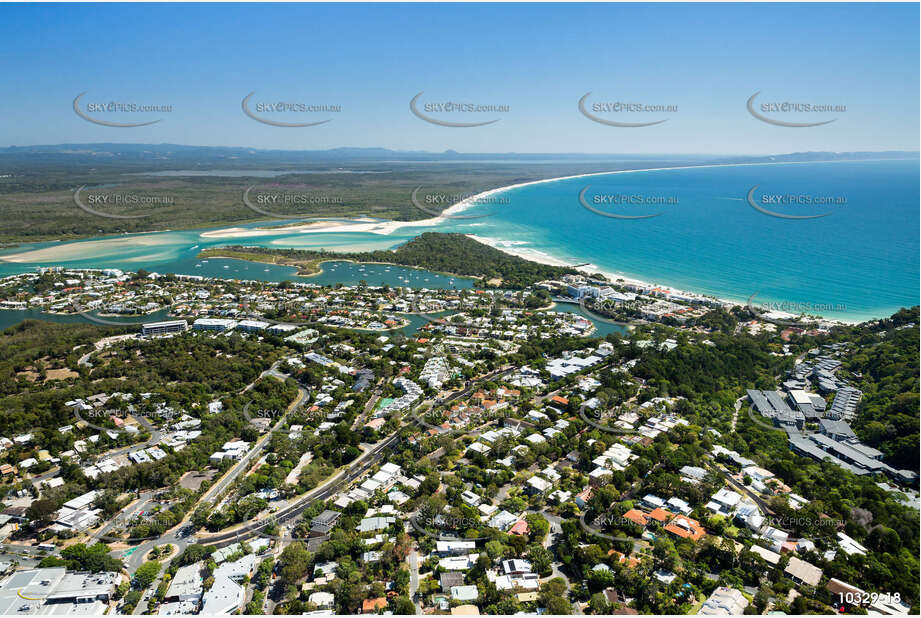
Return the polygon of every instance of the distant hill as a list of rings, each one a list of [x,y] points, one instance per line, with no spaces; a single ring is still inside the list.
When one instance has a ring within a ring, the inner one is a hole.
[[[14,146],[0,148],[0,159],[11,157],[46,157],[56,155],[72,158],[88,157],[92,158],[115,157],[131,160],[147,160],[161,162],[165,159],[180,162],[197,160],[203,164],[208,161],[232,161],[236,163],[283,160],[291,162],[305,161],[353,160],[378,161],[396,158],[421,161],[430,160],[453,161],[477,160],[485,158],[503,161],[554,160],[610,161],[615,160],[659,160],[729,162],[848,160],[857,160],[873,158],[918,158],[920,153],[905,151],[864,152],[805,152],[758,156],[738,155],[625,154],[621,153],[594,154],[574,153],[462,153],[451,150],[436,152],[415,150],[403,151],[377,147],[342,147],[324,150],[289,150],[162,144],[87,143],[83,144],[69,144]]]
[[[500,187],[556,177],[634,169],[662,168],[711,164],[917,158],[919,153],[897,152],[865,153],[807,152],[758,157],[697,155],[555,154],[427,152],[345,147],[328,150],[267,150],[237,147],[216,147],[163,144],[87,143],[0,147],[0,219],[6,223],[0,231],[0,243],[66,240],[105,235],[213,227],[295,215],[310,218],[341,218],[363,216],[403,221],[427,218],[433,213],[416,207],[411,197],[418,188],[448,196],[468,196]],[[82,187],[170,195],[172,203],[148,209],[133,219],[94,215],[76,207],[73,190]],[[248,188],[273,182],[303,185],[316,194],[333,199],[268,215],[245,206],[240,196]]]

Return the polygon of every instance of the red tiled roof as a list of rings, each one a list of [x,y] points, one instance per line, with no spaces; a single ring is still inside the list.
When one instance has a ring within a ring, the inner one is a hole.
[[[698,521],[684,516],[677,516],[663,529],[682,538],[689,538],[696,541],[705,536],[705,531]]]
[[[373,599],[367,599],[363,601],[362,606],[362,613],[371,612],[375,612],[376,610],[386,608],[387,602],[385,597],[380,597]]]
[[[509,530],[509,534],[522,535],[528,534],[530,531],[528,523],[522,519],[515,523]]]
[[[642,527],[646,526],[648,522],[647,516],[643,512],[636,509],[631,509],[624,513],[624,518]]]
[[[635,568],[639,564],[639,560],[633,557],[627,557],[623,554],[613,549],[608,551],[608,556],[616,556],[618,563],[624,563],[630,568]]]

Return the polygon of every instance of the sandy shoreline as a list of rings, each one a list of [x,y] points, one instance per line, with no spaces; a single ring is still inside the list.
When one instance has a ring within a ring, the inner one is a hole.
[[[253,228],[249,229],[237,227],[215,230],[201,233],[200,238],[213,239],[228,239],[247,238],[274,235],[285,233],[348,233],[357,232],[388,235],[404,227],[428,227],[437,225],[445,221],[446,217],[440,217],[414,221],[382,221],[362,219],[333,222],[318,221],[284,227],[270,228]]]
[[[436,226],[449,220],[478,201],[485,201],[489,197],[515,189],[536,185],[573,179],[607,175],[689,169],[723,167],[766,165],[781,165],[814,162],[778,162],[776,163],[741,163],[697,165],[636,169],[606,171],[542,179],[509,185],[488,190],[466,198],[444,210],[439,216],[415,221],[381,221],[361,218],[345,221],[315,221],[283,227],[269,228],[253,228],[249,229],[237,227],[220,229],[202,233],[200,237],[209,239],[246,238],[277,234],[281,232],[300,233],[315,233],[360,232],[388,235],[404,227],[427,227]]]
[[[156,234],[162,234],[167,232],[146,232],[124,237],[108,238],[78,241],[55,245],[38,249],[29,249],[21,252],[4,255],[2,261],[14,263],[41,263],[52,264],[57,261],[68,260],[76,260],[82,258],[85,252],[84,243],[95,243],[102,249],[103,253],[100,258],[111,256],[115,259],[121,259],[125,261],[139,261],[145,257],[127,259],[118,257],[122,249],[129,249],[139,247],[148,247],[154,250],[163,243],[156,238]]]
[[[445,209],[439,216],[415,221],[383,221],[363,217],[342,221],[311,221],[286,227],[262,228],[231,227],[202,232],[199,237],[206,239],[243,239],[291,233],[315,234],[326,233],[364,233],[388,235],[404,227],[432,227],[444,223],[479,201],[518,188],[579,178],[660,171],[772,165],[790,165],[843,162],[848,161],[785,161],[771,162],[710,164],[604,171],[535,180],[491,189],[469,197]],[[727,307],[745,305],[744,301],[716,297],[649,282],[622,274],[602,270],[590,263],[576,268],[586,274],[601,273],[613,282],[618,280],[635,286],[658,288],[667,292],[695,298],[715,299]],[[472,239],[509,254],[544,264],[558,266],[573,266],[568,262],[557,258],[541,250],[517,246],[513,242],[467,234]],[[51,247],[3,256],[3,260],[16,263],[41,262],[47,263],[74,257],[68,254],[75,251],[80,242],[58,247]],[[105,243],[105,247],[116,250],[122,243],[155,247],[158,243],[155,238],[139,238],[135,237],[87,241]],[[825,317],[827,321],[856,325],[861,320],[832,319]]]
[[[811,161],[790,161],[784,162],[735,163],[693,165],[604,171],[535,180],[499,187],[478,193],[446,208],[439,216],[413,221],[385,221],[370,219],[366,217],[342,221],[315,221],[283,227],[267,228],[250,228],[232,227],[203,232],[200,237],[210,239],[238,239],[286,233],[327,233],[360,232],[384,235],[388,235],[404,227],[429,227],[436,226],[449,220],[479,201],[484,201],[495,195],[519,188],[573,179],[622,174],[679,170],[770,165],[788,165],[835,162]]]
[[[621,273],[606,271],[590,263],[575,267],[569,262],[554,257],[546,252],[532,248],[511,246],[505,241],[468,234],[467,237],[508,254],[539,263],[553,266],[572,267],[587,275],[599,273],[605,276],[609,281],[645,287],[656,288],[673,293],[698,298],[716,299],[725,306],[742,306],[741,302],[679,289],[663,284],[654,283],[625,275]]]
[[[655,283],[622,274],[601,269],[595,265],[590,263],[575,267],[569,262],[554,257],[546,252],[531,248],[511,246],[502,240],[482,237],[472,234],[466,234],[467,237],[505,253],[535,262],[552,266],[572,267],[586,275],[599,273],[605,276],[610,282],[622,285],[627,284],[645,288],[654,288],[669,294],[674,294],[692,298],[714,300],[720,303],[724,308],[739,307],[745,307],[746,303],[741,301],[679,289],[666,284]],[[830,323],[849,324],[858,324],[866,320],[833,319],[823,316],[823,320]],[[786,314],[791,320],[796,318],[795,314]]]
[[[771,165],[788,165],[818,163],[830,163],[836,161],[789,161],[778,162],[710,164],[623,170],[591,173],[559,177],[526,182],[490,190],[476,195],[446,209],[441,217],[431,220],[439,222],[449,218],[444,216],[458,213],[471,205],[474,201],[514,189],[528,186],[573,179],[607,175],[674,170]],[[589,263],[574,268],[586,275],[600,273],[612,282],[619,282],[646,288],[656,288],[670,293],[693,298],[714,299],[726,308],[737,306],[744,307],[745,303],[737,300],[698,293],[692,291],[679,289],[669,285],[650,282],[622,274],[603,270]],[[469,238],[513,256],[552,266],[574,266],[567,261],[559,259],[544,251],[532,248],[519,247],[511,241],[481,237],[474,234],[465,234]],[[825,321],[843,324],[859,324],[861,320],[833,319],[823,316]],[[797,317],[790,313],[790,318]]]

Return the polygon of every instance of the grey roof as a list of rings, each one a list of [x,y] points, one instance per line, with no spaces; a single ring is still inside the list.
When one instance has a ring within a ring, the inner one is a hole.
[[[684,466],[678,471],[682,474],[691,478],[700,480],[706,477],[707,473],[706,469],[701,467],[691,466]]]
[[[881,451],[855,440],[847,440],[847,444],[856,450],[862,453],[866,456],[872,459],[879,459],[884,455]]]
[[[791,408],[787,404],[787,400],[777,391],[760,391],[764,394],[765,400],[766,398],[776,412],[790,412]]]
[[[698,612],[698,615],[740,615],[748,605],[748,601],[741,591],[724,587],[718,587],[704,603]]]
[[[378,516],[376,517],[371,517],[362,519],[358,527],[359,532],[364,533],[385,529],[391,524],[395,522],[395,517],[382,517]]]
[[[862,468],[872,471],[883,471],[889,467],[882,462],[868,457],[859,451],[844,443],[835,441],[829,437],[822,434],[814,434],[809,438],[820,447],[838,458]]]
[[[765,416],[773,416],[774,411],[773,406],[769,403],[760,390],[752,389],[748,389],[747,393],[755,408],[759,413]]]
[[[848,424],[847,422],[841,420],[821,419],[819,422],[821,432],[837,440],[841,440],[856,437],[856,435]]]
[[[813,407],[819,411],[824,411],[827,406],[825,399],[821,396],[817,394],[813,393],[809,393],[808,395]]]
[[[167,591],[166,598],[179,598],[181,601],[191,597],[200,597],[203,591],[203,580],[200,574],[202,563],[187,565],[179,568],[173,578]]]
[[[204,593],[201,614],[212,614],[212,615],[229,613],[240,607],[245,598],[245,592],[241,586],[225,575],[216,574],[211,588]]]
[[[811,457],[820,461],[825,460],[835,462],[836,458],[818,447],[817,445],[807,438],[799,435],[788,435],[788,443],[791,449],[802,455]]]
[[[811,403],[802,403],[797,406],[799,410],[807,420],[821,419],[821,415],[815,410]]]
[[[822,575],[822,570],[815,566],[794,556],[791,556],[789,563],[784,572],[789,575],[808,585],[815,586],[819,583]]]
[[[98,599],[108,600],[113,594],[120,579],[120,574],[113,572],[90,573],[80,572],[68,572],[62,567],[52,567],[23,570],[15,572],[0,583],[0,614],[7,615],[53,614],[60,613],[72,615],[87,615],[104,612],[105,604]]]
[[[313,527],[325,527],[330,528],[335,525],[341,514],[340,512],[331,510],[325,510],[315,517],[311,523]]]
[[[777,413],[775,417],[775,424],[782,425],[784,424],[792,426],[801,426],[805,418],[802,412],[798,410],[790,410],[786,412]]]
[[[443,592],[450,593],[452,587],[460,586],[464,584],[464,576],[463,572],[457,571],[448,571],[442,573],[440,576],[440,584]]]
[[[835,417],[850,417],[856,414],[857,407],[862,396],[862,391],[853,387],[845,386],[838,390],[830,408],[828,412],[828,416]]]
[[[48,595],[47,600],[61,600],[77,598],[100,597],[108,598],[114,591],[121,579],[119,574],[115,572],[85,573],[68,572],[55,588],[53,592]]]

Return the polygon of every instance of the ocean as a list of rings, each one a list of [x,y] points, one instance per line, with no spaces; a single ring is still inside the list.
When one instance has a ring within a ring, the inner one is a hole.
[[[388,235],[358,232],[298,233],[274,230],[258,237],[210,239],[201,237],[202,230],[152,233],[63,243],[38,243],[1,251],[0,256],[30,251],[27,263],[0,262],[0,275],[29,271],[40,265],[98,268],[107,267],[278,281],[295,276],[292,268],[213,259],[204,265],[193,256],[202,248],[233,244],[357,251],[396,247],[425,230],[474,234],[495,246],[538,252],[574,265],[590,263],[599,271],[736,301],[766,308],[852,321],[882,317],[919,302],[919,161],[887,161],[747,165],[624,172],[531,185],[504,191],[500,199],[473,206],[458,214],[484,217],[447,220],[433,227],[404,227]],[[468,287],[470,281],[419,271],[340,262],[305,282],[354,284],[363,279],[372,285],[383,283],[421,287]],[[265,223],[240,226],[251,229]]]
[[[533,249],[573,264],[591,263],[601,271],[745,303],[754,294],[753,305],[823,315],[831,319],[860,320],[889,316],[898,309],[919,304],[919,164],[916,160],[760,165],[635,172],[572,179],[517,188],[504,193],[502,204],[482,204],[463,211],[463,215],[492,214],[481,219],[457,220],[451,231],[464,231],[520,249]],[[788,219],[761,212],[749,203],[749,192],[756,187],[751,199],[758,207],[778,215],[823,216],[810,219]],[[608,215],[648,217],[643,219],[619,219]]]

